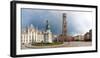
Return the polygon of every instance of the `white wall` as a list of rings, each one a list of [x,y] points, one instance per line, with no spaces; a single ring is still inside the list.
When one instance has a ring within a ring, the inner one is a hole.
[[[0,0],[0,58],[12,58],[8,55],[10,55],[10,1],[12,0]],[[98,5],[98,9],[99,7],[98,11],[99,9],[98,14],[99,17],[100,15],[100,0],[32,0],[34,1],[49,2],[62,3],[66,3],[71,4],[69,3],[73,4],[77,4],[90,5]],[[48,56],[38,56],[41,58],[99,58],[100,54],[100,52],[96,53],[91,53],[77,54],[70,54],[66,55],[68,54],[62,55]],[[99,37],[98,39],[99,43],[97,43],[100,44],[100,38],[99,40],[100,37],[99,35],[98,37]],[[99,20],[98,21],[98,26],[100,24],[100,20]],[[98,31],[98,34],[100,35],[100,31]],[[99,49],[100,49],[100,45],[99,45]],[[30,57],[28,58],[32,58],[34,57]],[[35,57],[33,58],[37,58],[39,57]],[[100,30],[100,26],[99,29],[97,30]],[[100,18],[100,17],[99,18],[98,19]]]

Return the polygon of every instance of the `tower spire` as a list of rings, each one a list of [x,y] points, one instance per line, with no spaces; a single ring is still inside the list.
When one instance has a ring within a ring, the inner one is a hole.
[[[50,28],[50,26],[47,19],[46,22],[46,30],[49,30]]]

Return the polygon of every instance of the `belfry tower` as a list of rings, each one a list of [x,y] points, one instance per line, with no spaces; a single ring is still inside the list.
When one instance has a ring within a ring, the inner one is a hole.
[[[63,16],[62,25],[62,39],[63,41],[67,41],[67,25],[66,18],[66,14],[64,12],[63,14],[62,18]]]

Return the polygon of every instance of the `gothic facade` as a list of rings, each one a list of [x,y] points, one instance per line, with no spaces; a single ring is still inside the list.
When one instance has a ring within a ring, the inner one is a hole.
[[[29,27],[21,33],[21,44],[28,44],[41,43],[52,43],[53,42],[52,37],[52,33],[50,28],[50,24],[49,26],[48,22],[46,22],[46,26],[45,31],[41,31],[37,29],[31,24],[31,26]]]

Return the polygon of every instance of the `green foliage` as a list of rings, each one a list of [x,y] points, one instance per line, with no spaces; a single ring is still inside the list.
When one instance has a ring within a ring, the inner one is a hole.
[[[43,43],[36,43],[31,45],[38,46],[50,46],[63,44],[63,42],[57,42],[49,43],[45,43],[41,42]]]

